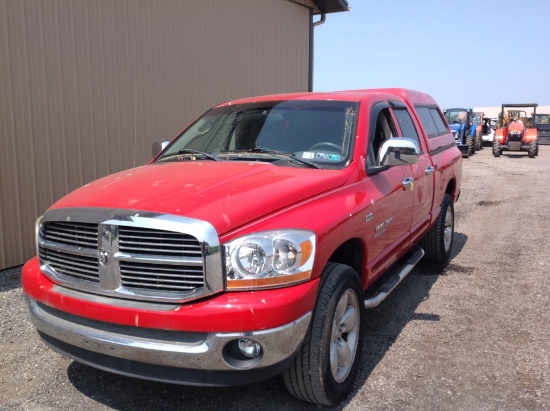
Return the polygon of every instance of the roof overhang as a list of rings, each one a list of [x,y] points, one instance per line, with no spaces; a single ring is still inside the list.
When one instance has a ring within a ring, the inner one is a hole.
[[[316,7],[316,10],[314,10],[314,14],[328,13],[332,13],[346,11],[350,10],[347,0],[312,0]]]

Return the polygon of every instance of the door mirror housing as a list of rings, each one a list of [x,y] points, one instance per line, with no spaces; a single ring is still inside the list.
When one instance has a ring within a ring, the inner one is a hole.
[[[417,142],[409,138],[400,137],[396,138],[391,138],[383,143],[380,149],[380,166],[394,166],[411,165],[417,162],[420,154],[420,148]]]

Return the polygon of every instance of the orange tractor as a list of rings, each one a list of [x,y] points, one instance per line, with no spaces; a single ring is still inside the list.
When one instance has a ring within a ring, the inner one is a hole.
[[[533,127],[532,120],[535,116],[538,105],[534,104],[503,104],[499,115],[499,119],[493,142],[493,155],[498,158],[503,151],[520,152],[527,152],[530,158],[534,158],[538,153],[538,142],[537,129]],[[526,108],[533,108],[530,117],[527,116]]]

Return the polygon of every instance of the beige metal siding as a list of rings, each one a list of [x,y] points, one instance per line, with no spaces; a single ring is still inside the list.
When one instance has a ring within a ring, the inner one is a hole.
[[[52,203],[68,192],[93,179],[149,161],[152,141],[173,137],[181,128],[211,105],[227,99],[252,95],[307,90],[309,77],[310,35],[310,8],[284,0],[0,0],[0,268],[20,264],[34,254],[34,221]]]

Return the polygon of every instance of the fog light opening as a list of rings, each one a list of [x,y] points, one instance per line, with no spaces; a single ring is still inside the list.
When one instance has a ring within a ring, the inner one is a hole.
[[[253,340],[247,338],[239,339],[238,344],[239,349],[244,356],[251,359],[255,358],[259,356],[261,352],[261,345]]]
[[[250,369],[260,364],[264,355],[264,348],[257,342],[248,338],[240,338],[229,341],[223,348],[222,353],[223,358],[229,366],[235,369]]]

